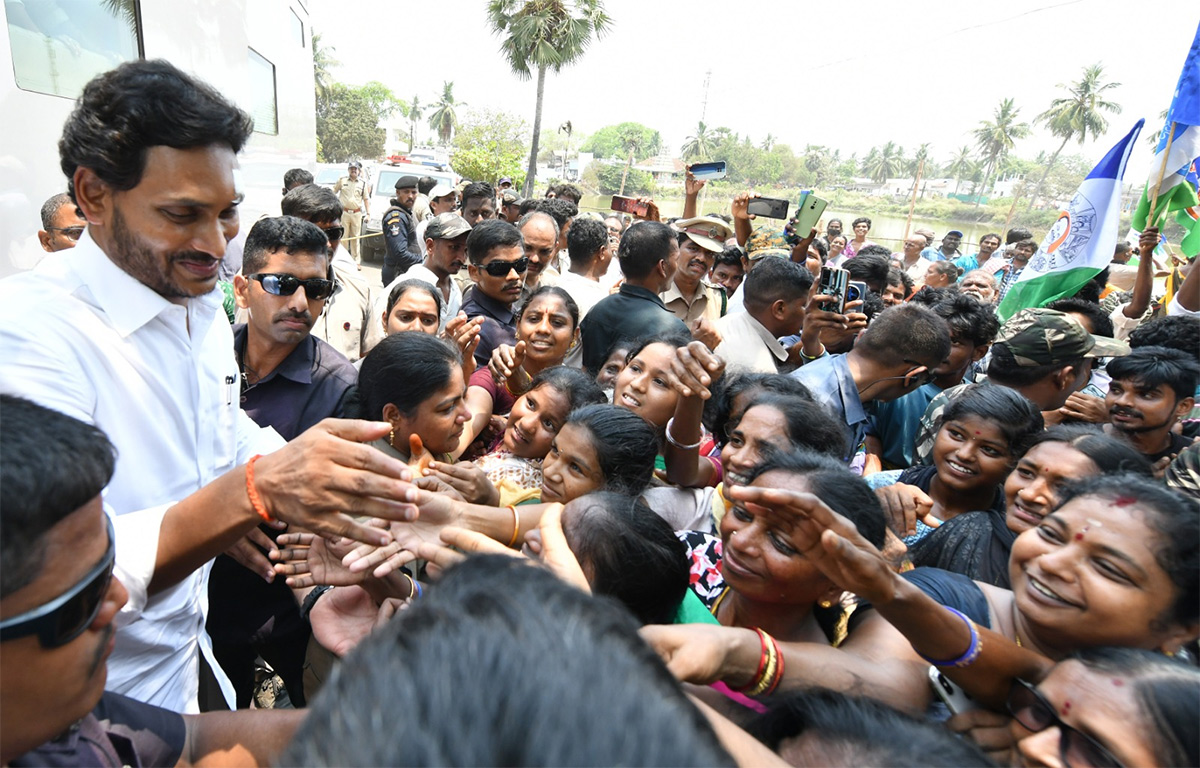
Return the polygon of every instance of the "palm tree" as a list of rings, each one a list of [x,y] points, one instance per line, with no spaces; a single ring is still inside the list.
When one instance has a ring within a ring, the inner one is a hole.
[[[960,182],[963,177],[970,175],[970,169],[973,162],[971,149],[965,145],[957,150],[946,167],[946,172],[954,176],[956,184],[954,194],[958,194]]]
[[[440,143],[444,146],[448,144],[453,132],[458,126],[456,107],[467,105],[461,102],[456,102],[453,93],[453,81],[444,81],[441,99],[434,106],[435,110],[429,118],[429,126],[438,133]]]
[[[645,149],[645,137],[641,130],[631,126],[623,131],[620,136],[620,141],[627,153],[628,157],[626,166],[624,170],[618,195],[623,195],[629,171],[636,156]]]
[[[915,176],[923,161],[927,167],[924,171],[924,176],[928,177],[932,175],[932,164],[930,161],[930,143],[923,143],[918,148],[915,153],[913,158],[908,163],[909,172]]]
[[[418,96],[414,95],[407,116],[410,122],[410,140],[409,151],[415,150],[415,127],[417,123],[423,115],[423,107],[420,105]]]
[[[998,163],[1013,147],[1016,140],[1028,136],[1031,130],[1028,122],[1018,122],[1019,108],[1015,107],[1013,99],[1009,98],[1003,100],[994,113],[994,119],[990,121],[981,121],[979,127],[973,131],[977,149],[983,154],[985,167],[983,178],[982,190],[986,193],[994,171]],[[975,204],[976,209],[981,201],[977,198]]]
[[[1121,106],[1102,97],[1105,91],[1119,87],[1119,82],[1102,83],[1103,69],[1102,64],[1096,64],[1084,69],[1082,79],[1068,86],[1059,83],[1059,88],[1065,88],[1070,96],[1054,99],[1049,109],[1037,116],[1034,120],[1047,126],[1053,135],[1062,138],[1062,142],[1045,165],[1043,175],[1035,187],[1027,208],[1031,209],[1059,155],[1071,139],[1077,139],[1080,146],[1086,141],[1090,132],[1093,141],[1108,130],[1108,122],[1101,113],[1106,112],[1120,114]]]
[[[322,45],[320,33],[314,32],[312,36],[311,47],[313,58],[314,78],[316,95],[319,102],[327,100],[334,81],[331,70],[341,64],[333,57],[335,50],[332,46]]]
[[[612,22],[599,0],[488,0],[488,20],[495,34],[502,37],[501,50],[514,73],[521,79],[529,79],[534,68],[537,72],[537,95],[531,147],[523,193],[526,198],[532,193],[536,176],[536,163],[539,146],[546,71],[551,68],[555,73],[581,58],[591,41],[592,36],[602,37]]]
[[[878,183],[882,183],[898,174],[903,167],[902,152],[894,143],[889,141],[878,151],[872,147],[873,158],[869,153],[868,159],[864,164],[864,170],[872,180]]]
[[[704,162],[708,160],[714,145],[712,133],[708,131],[706,124],[701,121],[695,134],[688,137],[681,149],[682,158],[686,161],[697,160]]]
[[[770,152],[775,145],[776,139],[770,132],[764,139],[762,143],[761,148],[763,151]]]

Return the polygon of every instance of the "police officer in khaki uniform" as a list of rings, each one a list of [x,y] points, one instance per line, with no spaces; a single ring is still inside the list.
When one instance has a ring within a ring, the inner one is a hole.
[[[370,187],[362,176],[360,161],[350,161],[348,168],[348,175],[339,179],[333,190],[338,196],[343,209],[342,222],[345,231],[344,235],[348,249],[356,263],[361,263],[359,238],[362,230],[362,222],[369,214]]]

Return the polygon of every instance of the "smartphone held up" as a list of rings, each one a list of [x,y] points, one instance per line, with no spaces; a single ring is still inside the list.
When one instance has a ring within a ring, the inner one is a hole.
[[[647,217],[649,209],[648,203],[640,201],[636,198],[614,195],[611,202],[611,209],[618,212],[627,213],[639,217]]]

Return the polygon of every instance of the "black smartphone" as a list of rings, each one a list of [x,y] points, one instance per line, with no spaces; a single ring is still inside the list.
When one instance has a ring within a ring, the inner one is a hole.
[[[645,217],[648,212],[648,204],[631,197],[618,196],[614,195],[611,202],[611,209],[615,211],[626,213],[636,216]]]
[[[727,166],[725,161],[714,161],[716,162],[696,163],[688,167],[694,178],[698,180],[713,180],[725,178],[727,173]]]
[[[818,287],[818,295],[832,296],[837,298],[833,301],[825,301],[818,304],[818,308],[825,311],[843,314],[850,283],[848,271],[840,268],[822,267]]]
[[[760,216],[777,219],[786,219],[788,215],[789,201],[784,199],[760,197],[749,199],[747,207],[747,213],[751,215]]]

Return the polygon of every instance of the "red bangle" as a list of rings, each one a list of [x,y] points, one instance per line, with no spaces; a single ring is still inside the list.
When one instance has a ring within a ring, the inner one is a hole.
[[[767,634],[758,628],[754,628],[755,632],[759,634],[761,646],[761,652],[760,661],[756,672],[750,683],[744,686],[736,687],[730,687],[736,692],[743,692],[748,691],[757,686],[763,675],[769,658],[767,642]]]
[[[263,504],[254,484],[254,464],[262,455],[255,455],[248,462],[246,466],[246,482],[247,494],[252,507],[257,514],[265,521],[269,523],[275,522]]]
[[[775,675],[765,691],[765,695],[769,695],[774,692],[783,678],[785,662],[783,654],[779,650],[778,644],[772,636],[771,641],[774,648],[777,659],[777,665]]]

